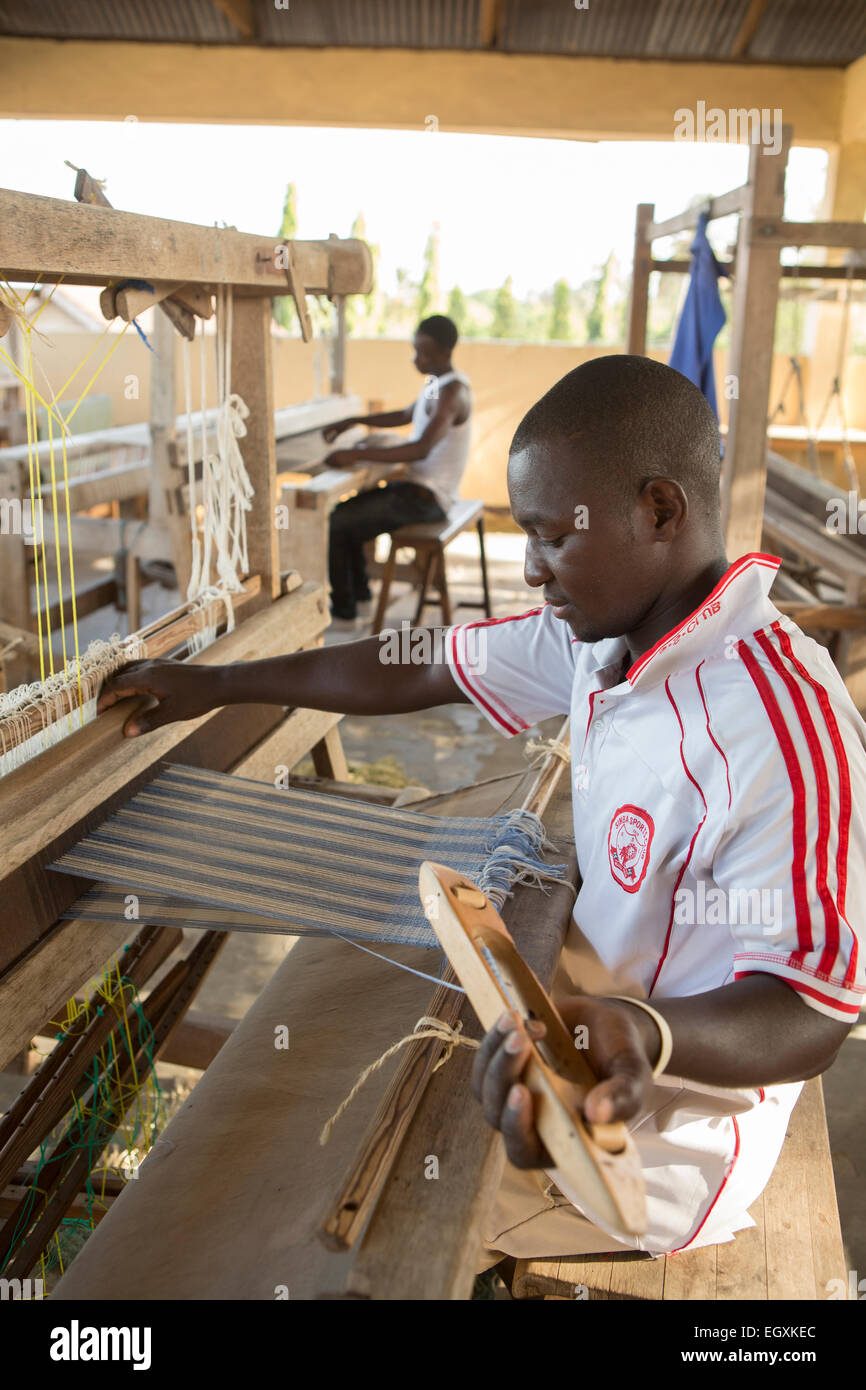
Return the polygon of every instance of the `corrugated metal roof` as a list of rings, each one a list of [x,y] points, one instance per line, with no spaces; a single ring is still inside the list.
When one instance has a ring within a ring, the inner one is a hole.
[[[475,50],[486,46],[507,53],[555,53],[567,55],[847,65],[866,52],[866,3],[862,0],[766,0],[758,17],[751,0],[588,0],[587,9],[577,8],[573,0],[288,0],[288,8],[277,8],[277,0],[248,0],[256,32],[249,38],[213,0],[0,0],[0,35],[212,44],[256,43],[267,46],[324,46]]]

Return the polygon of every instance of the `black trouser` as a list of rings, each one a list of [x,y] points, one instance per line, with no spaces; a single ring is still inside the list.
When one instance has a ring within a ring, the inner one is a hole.
[[[337,505],[331,514],[329,544],[329,574],[331,586],[331,605],[334,616],[348,619],[356,616],[356,603],[370,598],[363,545],[383,533],[398,529],[404,525],[444,520],[446,515],[433,493],[421,484],[405,481],[396,481],[385,486],[368,489]]]

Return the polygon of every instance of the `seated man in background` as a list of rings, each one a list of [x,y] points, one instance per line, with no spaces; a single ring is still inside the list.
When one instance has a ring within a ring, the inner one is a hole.
[[[444,315],[433,315],[420,322],[414,337],[414,365],[428,380],[413,405],[394,411],[347,418],[327,427],[322,433],[329,444],[345,429],[358,425],[389,427],[413,425],[409,438],[392,444],[375,435],[358,446],[332,452],[325,461],[331,467],[347,467],[366,461],[392,465],[399,477],[383,486],[371,487],[336,505],[330,517],[329,568],[332,614],[336,619],[355,620],[358,603],[370,599],[363,544],[400,526],[443,520],[455,502],[469,453],[471,396],[468,379],[452,367],[451,356],[459,335],[455,323]]]

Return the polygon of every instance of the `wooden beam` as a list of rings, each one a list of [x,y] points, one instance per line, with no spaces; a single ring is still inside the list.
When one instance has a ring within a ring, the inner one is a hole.
[[[866,223],[837,221],[793,222],[755,214],[750,232],[753,244],[778,249],[791,246],[807,246],[848,248],[866,251]]]
[[[472,1053],[456,1047],[446,1067],[433,1076],[423,1095],[370,1221],[348,1278],[347,1294],[376,1300],[463,1299],[470,1297],[484,1220],[495,1197],[505,1160],[501,1139],[487,1124],[471,1090]],[[502,914],[517,946],[546,989],[550,987],[575,899],[569,885],[556,883],[540,909],[536,890],[518,886]],[[571,873],[576,871],[571,835],[571,798],[568,777],[561,777],[542,819],[562,858],[568,853]],[[447,1180],[429,1183],[424,1176],[426,1155],[442,1152],[440,1136],[447,1134]],[[473,1010],[464,1000],[460,1015],[465,1036],[477,1038],[483,1035]]]
[[[277,264],[278,238],[241,233],[233,228],[208,227],[124,212],[114,209],[0,189],[0,275],[7,280],[30,280],[39,275],[46,284],[63,277],[68,283],[103,284],[109,279],[142,278],[151,281],[169,278],[197,285],[233,284],[248,293],[270,295],[286,293],[285,271]],[[308,294],[369,293],[373,264],[367,244],[359,239],[336,239],[292,242],[296,268]]]
[[[254,9],[250,0],[210,0],[213,4],[245,38],[255,38],[257,33]]]
[[[649,285],[650,271],[652,267],[651,247],[647,237],[648,228],[652,224],[654,204],[637,204],[635,225],[632,282],[630,295],[627,346],[627,353],[642,356],[646,351]]]
[[[213,1015],[196,1010],[189,1010],[177,1025],[160,1053],[160,1060],[183,1066],[191,1067],[204,1071],[209,1065],[233,1031],[238,1020],[220,1015]]]
[[[816,264],[801,264],[794,265],[786,264],[781,266],[781,274],[782,278],[806,282],[817,279],[827,281],[852,279],[857,282],[866,279],[866,267],[849,275],[847,267]],[[653,259],[650,263],[651,270],[663,273],[690,273],[692,264],[691,260],[659,260]],[[736,258],[726,261],[718,261],[720,271],[733,279],[736,272]],[[793,290],[785,293],[796,293],[796,283]]]
[[[478,44],[481,49],[492,49],[498,45],[502,16],[502,0],[480,0],[479,12]]]
[[[767,7],[768,0],[751,0],[727,56],[732,59],[741,58],[746,54]]]
[[[785,173],[792,130],[785,124],[779,154],[772,154],[758,145],[750,148],[748,197],[739,229],[731,343],[728,368],[738,394],[730,401],[730,417],[722,474],[722,523],[731,560],[760,549],[764,505],[766,433],[769,394],[774,352],[774,331],[780,279],[779,249],[755,242],[751,234],[752,224],[781,216],[784,202]]]
[[[255,492],[256,506],[247,515],[247,537],[250,572],[261,575],[263,595],[269,600],[280,596],[279,534],[276,527],[276,451],[273,423],[274,413],[271,320],[271,305],[262,299],[236,299],[233,306],[232,357],[232,390],[241,396],[249,408],[247,431],[241,446],[245,465]]]
[[[661,222],[653,222],[648,226],[646,234],[649,242],[662,237],[697,227],[700,216],[704,213],[712,220],[742,211],[746,205],[749,192],[748,184],[729,191]]]
[[[81,816],[99,808],[106,798],[171,750],[215,715],[214,711],[182,724],[170,724],[133,740],[122,737],[122,727],[134,709],[133,701],[122,701],[54,747],[0,779],[0,858],[6,874],[38,852],[46,833],[59,834]],[[233,632],[189,660],[191,665],[212,666],[295,650],[326,627],[324,596],[319,585],[305,584],[239,625]],[[98,761],[100,778],[86,775]],[[69,796],[74,783],[76,796]]]
[[[276,125],[423,129],[424,113],[436,113],[447,130],[566,139],[672,140],[675,110],[704,100],[709,108],[782,108],[800,143],[821,145],[842,140],[846,105],[851,111],[849,138],[856,139],[863,102],[844,101],[851,69],[745,61],[699,61],[507,53],[495,48],[446,52],[440,49],[313,47],[279,43],[266,47],[245,43],[203,44],[51,40],[0,38],[0,115],[20,119],[122,120],[132,112],[142,121]],[[574,16],[575,26],[593,22],[564,0],[555,12]],[[286,36],[290,36],[296,4],[285,12]]]

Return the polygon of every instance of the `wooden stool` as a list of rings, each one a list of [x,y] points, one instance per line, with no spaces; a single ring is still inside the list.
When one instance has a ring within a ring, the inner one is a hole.
[[[397,571],[397,552],[404,547],[411,547],[415,552],[415,562],[408,574],[418,586],[419,594],[413,625],[419,624],[425,606],[436,603],[441,607],[444,625],[450,626],[452,622],[452,607],[447,585],[445,558],[445,548],[458,534],[474,524],[478,533],[483,599],[461,602],[460,607],[483,607],[486,617],[492,617],[486,560],[483,515],[483,501],[459,499],[442,521],[404,526],[392,532],[390,550],[382,572],[381,586],[371,634],[381,632],[390,598],[390,588],[395,577],[405,577]],[[434,597],[427,596],[430,585],[434,587]]]
[[[785,1143],[767,1187],[749,1211],[757,1226],[738,1233],[733,1241],[654,1259],[632,1252],[516,1261],[511,1289],[514,1298],[614,1300],[826,1300],[831,1293],[845,1298],[848,1285],[820,1077],[807,1081],[790,1118]]]

